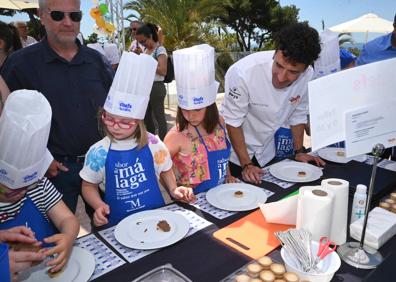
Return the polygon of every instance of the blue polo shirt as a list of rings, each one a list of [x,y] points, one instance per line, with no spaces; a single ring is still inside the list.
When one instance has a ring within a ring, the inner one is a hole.
[[[103,105],[111,85],[114,73],[110,66],[103,56],[93,49],[80,45],[78,52],[73,59],[69,62],[61,57],[51,49],[46,38],[40,42],[17,51],[11,54],[3,66],[1,73],[11,91],[22,89],[30,89],[40,91],[48,100],[52,108],[52,120],[48,148],[52,154],[67,156],[77,156],[85,154],[91,145],[101,139],[98,128],[97,115],[99,107]]]
[[[356,61],[357,65],[362,65],[383,60],[394,58],[396,57],[396,47],[393,47],[391,43],[393,32],[383,36],[378,37],[364,45],[360,55]]]

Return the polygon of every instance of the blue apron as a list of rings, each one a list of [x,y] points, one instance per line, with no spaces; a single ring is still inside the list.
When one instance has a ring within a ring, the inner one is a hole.
[[[275,132],[274,136],[275,146],[275,158],[278,159],[282,159],[286,158],[291,157],[294,155],[294,149],[292,133],[290,128],[281,127]]]
[[[10,270],[9,261],[8,250],[8,245],[4,243],[0,243],[0,281],[5,282],[10,282],[11,280]]]
[[[224,132],[224,135],[226,139],[226,149],[213,151],[209,151],[201,135],[196,126],[195,129],[199,137],[201,142],[205,147],[207,153],[208,159],[208,163],[210,175],[210,179],[204,181],[197,186],[193,190],[194,194],[198,194],[198,193],[207,191],[212,188],[225,182],[225,177],[227,172],[227,168],[231,149],[231,145],[226,136],[225,129],[220,125]]]
[[[18,214],[12,219],[0,224],[0,230],[3,230],[18,226],[25,226],[27,222],[29,228],[31,228],[34,233],[35,231],[35,236],[38,241],[41,241],[45,238],[52,236],[58,232],[55,226],[48,220],[44,216],[38,209],[27,194],[26,197]],[[44,248],[45,247],[53,246],[53,244],[43,244]]]
[[[112,150],[110,146],[105,165],[106,177],[105,193],[104,200],[110,207],[109,221],[108,225],[114,225],[127,216],[136,212],[146,210],[157,208],[165,205],[163,197],[158,184],[155,172],[154,163],[152,155],[148,145],[140,149],[136,147],[134,149],[122,151]]]

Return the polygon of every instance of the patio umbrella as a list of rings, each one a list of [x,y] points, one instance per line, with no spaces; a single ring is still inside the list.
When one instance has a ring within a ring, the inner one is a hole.
[[[334,26],[329,28],[331,31],[336,32],[344,33],[345,32],[366,32],[366,43],[367,39],[368,32],[387,33],[393,31],[393,23],[380,17],[373,13],[369,13],[355,19]]]
[[[7,9],[15,10],[19,10],[33,8],[38,8],[38,0],[0,0],[0,8]]]

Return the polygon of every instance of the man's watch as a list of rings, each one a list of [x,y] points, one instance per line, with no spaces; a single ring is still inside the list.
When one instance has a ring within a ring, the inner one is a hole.
[[[295,154],[296,155],[300,153],[305,153],[306,151],[306,149],[303,145],[301,148],[297,149],[294,150]]]

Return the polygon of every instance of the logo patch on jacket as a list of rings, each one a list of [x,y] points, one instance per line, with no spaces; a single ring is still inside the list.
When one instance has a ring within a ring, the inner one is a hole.
[[[289,100],[289,101],[292,105],[297,104],[299,103],[300,99],[300,95],[299,95],[295,97],[291,97]]]

